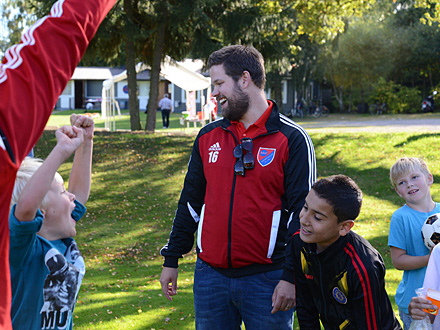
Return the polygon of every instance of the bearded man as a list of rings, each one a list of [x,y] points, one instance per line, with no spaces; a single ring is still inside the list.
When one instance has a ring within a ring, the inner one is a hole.
[[[161,252],[165,259],[160,280],[165,297],[170,300],[177,293],[178,259],[191,250],[194,242],[194,234],[197,230],[197,261],[195,266],[194,295],[196,330],[230,329],[239,329],[243,321],[247,330],[292,330],[295,293],[291,256],[286,247],[292,235],[299,227],[299,214],[307,194],[316,179],[315,156],[312,141],[304,129],[279,113],[276,103],[265,98],[265,73],[263,56],[253,47],[232,45],[213,52],[208,61],[213,88],[212,95],[221,106],[223,118],[203,127],[196,138],[169,240]]]

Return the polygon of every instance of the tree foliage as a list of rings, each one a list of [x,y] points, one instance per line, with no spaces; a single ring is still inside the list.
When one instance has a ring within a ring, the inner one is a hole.
[[[153,132],[155,125],[155,114],[158,94],[160,63],[166,54],[177,60],[189,57],[206,59],[213,51],[230,44],[246,44],[255,46],[265,56],[268,87],[272,90],[275,100],[281,100],[281,78],[290,75],[300,96],[305,87],[312,80],[320,79],[332,85],[342,110],[344,103],[343,98],[357,93],[361,99],[370,92],[373,84],[381,77],[407,87],[420,87],[422,92],[439,83],[440,79],[439,55],[440,43],[438,24],[440,17],[440,0],[399,0],[379,2],[375,0],[275,0],[119,0],[101,25],[96,36],[92,41],[82,61],[83,65],[97,65],[126,66],[128,72],[129,104],[132,129],[141,129],[137,99],[138,94],[134,69],[136,63],[143,62],[151,66],[150,100],[145,128]],[[3,0],[2,19],[8,24],[9,40],[0,40],[3,48],[18,41],[22,28],[47,12],[55,0]]]
[[[0,35],[0,53],[4,53],[9,47],[20,42],[23,30],[30,26],[36,19],[34,12],[29,3],[29,2],[21,0],[3,0],[0,5],[1,19],[2,29]]]

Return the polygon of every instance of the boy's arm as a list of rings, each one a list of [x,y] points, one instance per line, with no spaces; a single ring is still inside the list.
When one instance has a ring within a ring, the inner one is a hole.
[[[303,244],[299,237],[299,231],[292,238],[292,244],[291,249],[292,261],[294,269],[294,275],[296,291],[296,309],[298,321],[301,329],[310,330],[316,330],[320,329],[319,312],[315,306],[313,299],[313,295],[310,289],[303,271],[301,263],[301,252]]]
[[[21,221],[32,221],[35,217],[36,212],[40,207],[42,201],[49,190],[53,181],[55,174],[60,166],[78,147],[83,141],[83,132],[80,128],[64,126],[56,131],[57,144],[43,163],[34,174],[24,188],[18,200],[15,210],[15,217]]]
[[[396,247],[390,246],[391,256],[392,262],[395,268],[399,270],[412,270],[421,268],[427,266],[430,254],[423,256],[412,256],[407,254],[405,250]]]
[[[93,136],[94,124],[93,119],[88,116],[78,115],[74,114],[70,117],[71,125],[83,129],[84,133],[84,141],[78,149],[76,150],[72,168],[69,179],[68,191],[76,196],[76,200],[84,204],[86,203],[89,197],[91,182],[91,171],[93,147]]]
[[[351,322],[353,322],[352,327],[357,330],[388,329],[401,329],[399,324],[395,316],[387,293],[385,289],[385,265],[379,253],[370,254],[364,255],[353,248],[348,247],[345,250],[351,257],[352,268],[348,275],[350,307],[352,318]]]

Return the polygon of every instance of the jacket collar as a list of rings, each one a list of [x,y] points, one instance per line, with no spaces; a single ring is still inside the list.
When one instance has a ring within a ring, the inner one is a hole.
[[[265,125],[267,133],[268,134],[276,132],[280,130],[280,120],[278,107],[275,101],[271,100],[273,103],[273,108],[271,113]],[[225,129],[229,130],[229,127],[233,124],[231,124],[230,120],[226,119],[227,118],[222,118],[221,123],[220,125]]]
[[[344,236],[341,236],[333,243],[330,246],[320,253],[316,253],[316,243],[310,244],[305,243],[304,248],[305,250],[308,254],[316,256],[320,260],[330,259],[330,260],[335,258],[335,255],[339,254],[347,242],[348,236],[351,235],[351,232]]]

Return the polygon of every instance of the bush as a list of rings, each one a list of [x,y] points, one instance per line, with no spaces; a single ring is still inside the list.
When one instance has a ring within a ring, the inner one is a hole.
[[[394,113],[416,113],[420,110],[421,100],[420,91],[415,88],[410,88],[403,86],[398,85],[401,87],[396,94],[397,102],[396,100],[396,105],[392,108]]]
[[[382,77],[373,87],[370,97],[370,103],[386,103],[388,108],[391,113],[415,113],[419,110],[421,102],[420,91],[416,88],[409,88],[395,83],[391,81],[387,82]]]

